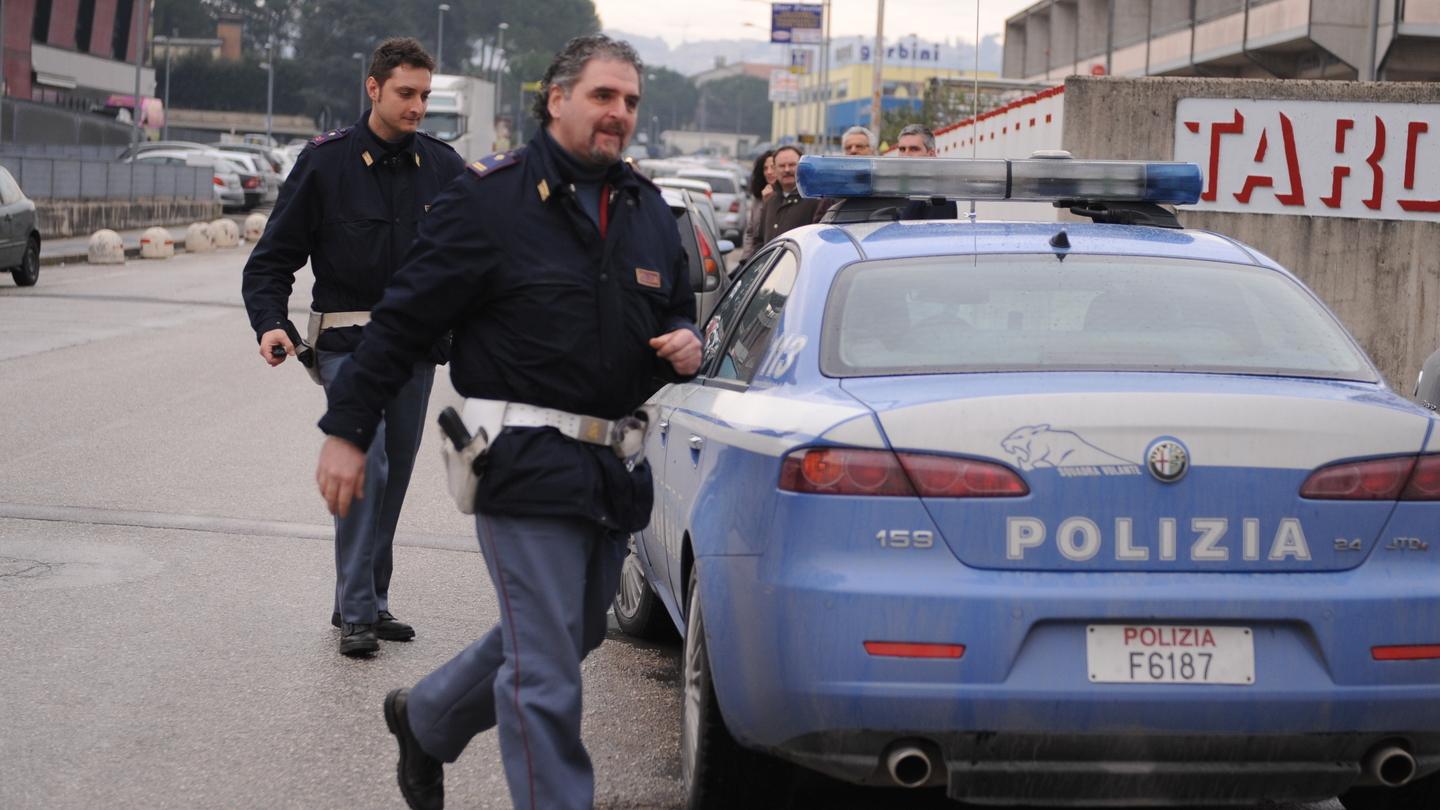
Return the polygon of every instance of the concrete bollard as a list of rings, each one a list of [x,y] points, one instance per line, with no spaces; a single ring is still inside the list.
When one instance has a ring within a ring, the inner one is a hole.
[[[244,221],[244,240],[251,243],[256,243],[262,236],[269,218],[262,214],[256,213],[251,213]]]
[[[226,218],[220,218],[209,223],[208,228],[213,245],[217,248],[229,248],[236,247],[239,243],[239,229],[233,220]]]
[[[174,239],[168,230],[162,227],[152,227],[143,232],[140,241],[140,257],[147,259],[167,259],[174,256]]]
[[[194,253],[211,252],[214,248],[207,223],[195,222],[188,226],[185,238],[185,248],[187,252]]]
[[[123,240],[115,231],[107,229],[101,229],[92,234],[88,243],[88,262],[92,264],[125,264],[125,257]]]

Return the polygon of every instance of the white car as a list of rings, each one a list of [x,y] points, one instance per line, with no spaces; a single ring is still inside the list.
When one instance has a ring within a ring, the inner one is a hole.
[[[740,240],[748,217],[748,196],[744,192],[744,183],[733,172],[723,169],[696,168],[679,170],[676,174],[679,178],[702,180],[710,185],[712,192],[712,201],[723,236],[736,241]]]
[[[246,201],[241,174],[242,167],[213,151],[204,151],[186,148],[171,149],[146,149],[125,161],[157,165],[168,165],[198,167],[210,167],[213,171],[213,185],[215,197],[226,209],[237,209],[245,207]]]
[[[269,160],[261,155],[252,152],[225,148],[221,147],[218,151],[227,158],[238,164],[247,171],[261,178],[260,199],[262,203],[274,203],[278,196],[278,192],[282,179]]]

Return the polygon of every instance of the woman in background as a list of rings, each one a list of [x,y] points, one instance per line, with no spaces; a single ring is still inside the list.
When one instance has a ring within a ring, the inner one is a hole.
[[[746,189],[751,198],[747,224],[743,233],[741,259],[748,260],[763,244],[759,236],[760,216],[764,201],[774,192],[775,175],[773,150],[768,150],[757,158],[753,166],[751,177]]]

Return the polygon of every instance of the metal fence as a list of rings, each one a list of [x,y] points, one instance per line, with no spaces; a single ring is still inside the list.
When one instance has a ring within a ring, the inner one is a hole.
[[[15,178],[27,196],[36,200],[57,199],[73,200],[136,199],[148,198],[214,200],[213,170],[207,167],[197,167],[127,163],[98,159],[46,157],[5,154],[0,156],[0,162]]]
[[[86,160],[115,160],[126,150],[126,146],[100,145],[92,145],[16,143],[5,143],[0,148],[0,157],[33,157],[74,158]]]

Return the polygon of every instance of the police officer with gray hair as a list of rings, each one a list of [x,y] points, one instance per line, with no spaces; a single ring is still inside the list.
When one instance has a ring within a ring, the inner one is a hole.
[[[242,292],[263,360],[274,368],[293,356],[306,365],[314,381],[328,386],[359,341],[360,330],[406,253],[432,199],[464,169],[464,161],[448,144],[418,129],[427,105],[435,62],[414,38],[389,38],[374,51],[365,87],[372,105],[353,126],[324,133],[306,145],[281,190],[264,233],[245,266]],[[443,347],[418,359],[409,383],[395,391],[384,406],[385,415],[369,451],[359,507],[335,519],[336,582],[331,623],[340,630],[339,652],[352,658],[377,652],[380,640],[408,641],[416,631],[391,613],[389,602],[393,539],[419,444],[436,362],[443,362]],[[307,341],[289,320],[288,304],[296,273],[308,260],[315,277]]]
[[[462,510],[473,504],[477,536],[499,605],[500,623],[410,689],[395,689],[384,699],[384,716],[399,745],[398,785],[410,808],[443,807],[443,763],[455,761],[475,735],[496,726],[512,803],[521,810],[587,808],[593,804],[593,767],[581,740],[581,661],[606,635],[606,612],[617,589],[629,533],[648,525],[653,498],[649,465],[637,453],[643,446],[643,418],[634,414],[660,381],[693,377],[702,359],[693,292],[673,215],[657,189],[620,158],[635,129],[644,69],[632,46],[596,33],[571,40],[547,69],[534,112],[543,126],[527,146],[476,162],[436,199],[415,246],[371,316],[359,347],[329,389],[317,482],[332,512],[349,511],[386,401],[408,380],[415,361],[445,329],[454,329],[451,381],[467,402],[446,430],[461,450],[481,442],[481,475],[451,490]]]

